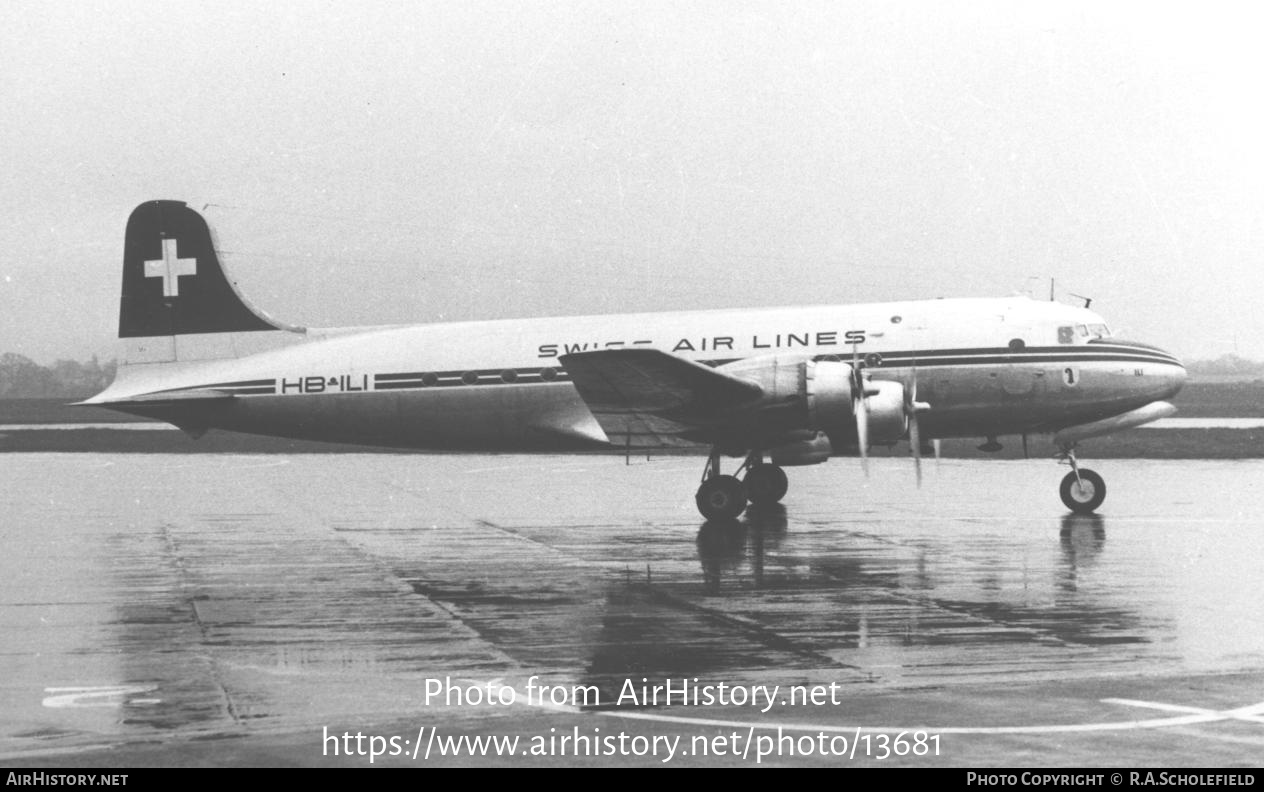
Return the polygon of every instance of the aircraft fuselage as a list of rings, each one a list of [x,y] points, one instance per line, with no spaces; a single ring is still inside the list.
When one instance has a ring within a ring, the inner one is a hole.
[[[117,378],[105,392],[85,402],[171,422],[196,436],[211,428],[315,440],[435,450],[627,449],[704,445],[709,453],[695,503],[708,519],[733,519],[749,504],[776,504],[788,491],[784,466],[819,464],[833,455],[858,453],[864,463],[869,446],[909,440],[920,483],[922,442],[936,438],[983,436],[990,451],[999,435],[1049,433],[1072,470],[1060,485],[1062,501],[1075,512],[1092,512],[1106,496],[1102,478],[1076,464],[1075,445],[1080,440],[1156,420],[1175,409],[1163,400],[1179,391],[1186,372],[1175,357],[1154,347],[1114,339],[1099,315],[1082,308],[1021,298],[931,300],[858,305],[718,310],[319,330],[283,325],[252,306],[221,266],[211,231],[201,216],[182,202],[158,200],[138,205],[129,219],[125,236],[119,332],[123,353]],[[735,475],[721,472],[723,455],[745,457]]]
[[[858,360],[873,381],[919,382],[919,398],[932,406],[921,418],[924,438],[1042,433],[1123,413],[1177,392],[1186,373],[1175,357],[1149,346],[1082,335],[1080,329],[1105,325],[1100,317],[1086,309],[1019,298],[917,301],[849,306],[735,310],[511,320],[308,332],[277,348],[246,356],[179,366],[181,347],[197,349],[198,336],[175,337],[171,364],[133,367],[131,375],[93,401],[128,402],[133,396],[185,390],[220,390],[236,398],[210,402],[118,405],[128,411],[202,429],[215,428],[300,438],[424,449],[466,448],[519,450],[595,447],[604,439],[623,449],[623,438],[604,438],[557,358],[568,353],[600,349],[651,348],[719,368],[752,357]]]

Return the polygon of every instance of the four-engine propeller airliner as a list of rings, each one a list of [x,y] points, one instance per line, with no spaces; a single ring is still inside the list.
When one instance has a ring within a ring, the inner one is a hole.
[[[210,428],[305,439],[424,449],[517,450],[608,449],[621,451],[681,446],[709,449],[695,503],[707,518],[735,518],[750,504],[776,503],[788,492],[784,467],[821,463],[835,455],[865,455],[870,446],[908,440],[919,472],[923,442],[950,437],[985,437],[987,450],[1005,435],[1051,434],[1059,455],[1072,469],[1061,482],[1061,499],[1074,512],[1092,512],[1107,493],[1101,476],[1077,465],[1076,442],[1159,419],[1175,411],[1167,401],[1182,387],[1186,371],[1175,357],[1153,346],[1114,338],[1101,316],[1085,308],[1024,298],[948,299],[855,305],[722,310],[313,330],[281,323],[252,307],[222,269],[211,233],[203,217],[180,201],[147,201],[134,210],[126,228],[119,335],[124,345],[116,379],[104,392],[85,402],[172,423],[196,437]],[[742,460],[733,473],[721,473],[723,456]]]

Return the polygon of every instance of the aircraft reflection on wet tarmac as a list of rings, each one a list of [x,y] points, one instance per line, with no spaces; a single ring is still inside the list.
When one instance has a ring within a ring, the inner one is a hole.
[[[699,523],[669,485],[682,472],[678,459],[626,469],[620,459],[345,456],[248,457],[0,455],[7,553],[0,557],[0,620],[7,638],[0,665],[0,757],[63,750],[86,743],[311,729],[346,719],[386,721],[417,717],[421,682],[433,677],[594,686],[607,708],[628,680],[698,679],[736,684],[835,684],[847,687],[853,703],[885,691],[875,716],[889,723],[926,723],[912,692],[935,687],[958,704],[936,703],[953,718],[1024,684],[1088,685],[1085,701],[1097,702],[1103,682],[1125,676],[1166,691],[1175,675],[1218,676],[1264,672],[1264,584],[1256,573],[1264,548],[1254,515],[1264,508],[1263,462],[1119,462],[1110,507],[1102,517],[1059,516],[1033,463],[947,462],[917,491],[897,476],[904,468],[877,459],[874,477],[831,501],[842,473],[822,467],[795,476],[805,503],[752,510],[733,523]],[[998,718],[1059,722],[1066,710],[1037,698]],[[1228,481],[1238,482],[1235,501],[1202,497]],[[983,470],[989,490],[1003,497],[977,496]],[[560,482],[542,494],[540,478]]]
[[[791,669],[850,668],[849,682],[877,682],[881,672],[843,662],[843,651],[879,651],[884,643],[906,649],[1005,644],[1011,653],[1024,644],[1081,649],[1094,646],[1151,643],[1140,616],[1131,610],[1068,597],[1078,591],[1078,577],[1105,547],[1106,519],[1099,515],[1062,515],[1059,555],[1048,571],[1047,595],[1030,596],[1040,583],[1030,578],[1022,580],[1023,595],[1018,602],[1007,601],[1005,576],[982,570],[976,581],[981,597],[939,596],[938,576],[928,568],[927,553],[915,553],[910,563],[901,562],[899,548],[887,555],[868,549],[799,555],[783,546],[790,521],[783,505],[751,509],[737,521],[704,521],[696,535],[697,557],[701,566],[703,599],[695,599],[697,584],[687,579],[632,579],[608,592],[599,652],[590,665],[584,683],[602,691],[601,701],[610,702],[627,677],[743,676],[743,669],[754,668],[763,679],[773,667],[781,674]],[[744,611],[745,597],[759,594],[788,596],[803,604],[769,618]],[[708,642],[689,640],[707,631],[701,625],[680,623],[680,610],[724,633],[723,641]],[[898,676],[890,665],[880,676]],[[1036,669],[1015,667],[1016,672],[1031,673]],[[796,620],[811,622],[798,629]],[[1056,665],[1067,658],[1049,658]]]
[[[726,571],[732,574],[738,573],[744,560],[748,563],[754,586],[764,588],[764,558],[766,550],[776,548],[785,536],[789,522],[785,506],[779,503],[768,505],[751,505],[739,520],[705,521],[698,530],[696,544],[708,593],[720,594],[720,582]],[[1106,539],[1105,518],[1097,514],[1080,515],[1069,513],[1062,516],[1060,534],[1067,566],[1065,579],[1061,583],[1069,590],[1074,590],[1077,564],[1089,564],[1101,550]]]

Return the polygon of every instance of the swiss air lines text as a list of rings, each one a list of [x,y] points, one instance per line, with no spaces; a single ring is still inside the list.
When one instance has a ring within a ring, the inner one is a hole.
[[[866,339],[866,330],[849,330],[844,332],[836,331],[814,331],[753,334],[749,339],[749,348],[754,350],[803,348],[829,346],[863,344]],[[552,358],[560,355],[581,352],[649,345],[655,342],[647,340],[630,341],[584,341],[544,344],[537,348],[539,358]],[[717,335],[679,338],[669,349],[673,352],[734,351],[739,340],[736,336]],[[747,341],[744,336],[740,341]]]

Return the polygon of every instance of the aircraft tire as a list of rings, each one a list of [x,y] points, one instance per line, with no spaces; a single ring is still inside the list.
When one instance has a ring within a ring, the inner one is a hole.
[[[746,507],[747,499],[745,487],[736,477],[727,475],[712,476],[701,484],[696,495],[696,504],[701,514],[708,519],[721,519],[732,520],[739,516]]]
[[[1079,479],[1083,482],[1083,486],[1077,486],[1077,479],[1075,471],[1068,473],[1061,482],[1060,493],[1063,503],[1073,512],[1079,514],[1088,514],[1093,512],[1099,507],[1106,497],[1106,486],[1102,477],[1094,471],[1086,469],[1079,469]]]
[[[788,489],[788,479],[783,469],[779,466],[771,464],[761,464],[750,467],[743,481],[747,496],[752,504],[771,504],[779,502],[784,496]]]

